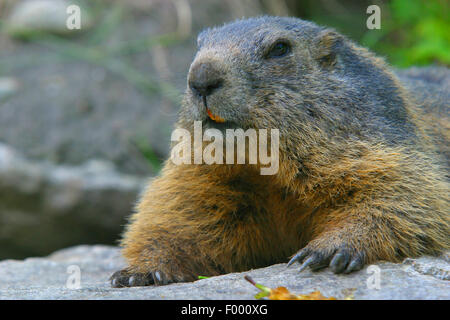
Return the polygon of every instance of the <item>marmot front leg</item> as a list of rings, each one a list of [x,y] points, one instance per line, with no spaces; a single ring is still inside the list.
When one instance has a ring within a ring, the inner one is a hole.
[[[128,267],[113,274],[111,278],[111,283],[113,287],[145,286],[152,285],[164,285],[175,282],[194,281],[198,275],[203,275],[203,273],[195,273],[199,267],[195,266],[196,258],[195,252],[198,252],[193,244],[195,240],[194,234],[178,235],[169,230],[155,226],[155,228],[146,230],[133,230],[127,232],[123,241],[123,253],[129,265]],[[183,226],[175,227],[172,221],[171,226],[182,233]]]
[[[172,221],[162,222],[155,221],[154,225],[143,228],[140,222],[134,222],[126,233],[122,244],[123,248],[122,252],[128,263],[128,267],[113,274],[111,278],[112,287],[144,286],[156,284],[157,285],[164,285],[176,282],[186,282],[196,280],[199,275],[214,275],[218,274],[209,263],[208,257],[204,256],[204,249],[196,245],[197,240],[201,243],[199,233],[195,229],[189,227],[189,220],[184,225],[179,218],[175,217]]]
[[[311,241],[294,255],[288,263],[289,266],[296,262],[302,263],[299,271],[302,271],[309,266],[311,270],[316,271],[329,266],[335,273],[348,273],[359,270],[367,263],[367,249],[360,246],[356,241],[358,236],[354,234],[357,226],[348,225],[339,230],[335,230],[327,232],[325,231],[316,238]]]
[[[361,203],[357,205],[325,210],[315,217],[316,223],[315,229],[317,230],[310,242],[293,256],[287,265],[291,265],[295,262],[301,263],[300,272],[307,267],[314,271],[330,266],[334,273],[348,273],[359,270],[366,264],[379,260],[399,261],[402,257],[419,255],[422,245],[421,241],[426,238],[426,231],[421,229],[414,221],[413,215],[408,217],[408,213],[404,211],[399,215],[399,202],[391,201],[378,201],[374,203]]]
[[[195,281],[199,275],[209,276],[220,274],[218,268],[211,259],[213,255],[210,248],[211,236],[207,231],[210,224],[207,217],[214,216],[217,198],[221,191],[212,192],[211,177],[198,171],[200,166],[176,166],[167,164],[161,176],[153,181],[142,197],[137,208],[137,212],[133,215],[121,242],[122,253],[128,263],[128,267],[113,274],[111,281],[112,287],[143,286],[155,284],[160,285],[176,282]],[[225,196],[229,196],[226,189],[222,191]]]

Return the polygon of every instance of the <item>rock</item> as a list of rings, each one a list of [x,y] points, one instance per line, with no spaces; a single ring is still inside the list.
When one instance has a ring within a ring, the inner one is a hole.
[[[186,75],[195,51],[195,40],[198,30],[240,17],[263,13],[260,7],[240,6],[238,1],[234,1],[237,7],[220,0],[157,1],[135,0],[130,2],[118,0],[84,1],[91,9],[95,22],[89,32],[78,33],[75,37],[58,36],[32,37],[27,41],[16,41],[7,34],[5,27],[8,23],[17,27],[16,31],[23,27],[58,33],[58,28],[65,28],[66,5],[73,0],[26,0],[12,1],[1,14],[4,22],[0,27],[0,76],[10,79],[2,84],[5,99],[0,100],[0,141],[20,153],[13,152],[7,147],[1,148],[3,166],[0,175],[0,259],[47,255],[55,250],[80,243],[115,244],[123,230],[124,218],[131,212],[140,188],[148,176],[157,174],[161,161],[167,158],[172,127],[176,118],[182,93],[186,87]],[[155,39],[182,30],[183,34],[178,41],[155,45]],[[54,18],[51,10],[56,10],[57,25],[45,25]],[[29,25],[33,21],[43,22],[40,27]],[[162,92],[162,85],[173,89]],[[82,8],[81,18],[87,18]],[[112,163],[115,169],[108,169]],[[169,94],[175,92],[176,98]]]
[[[12,78],[0,77],[0,102],[1,102],[5,100],[12,95],[18,91],[19,86],[18,82],[14,79]]]
[[[241,273],[234,273],[188,283],[174,284],[159,287],[111,288],[108,279],[112,273],[126,265],[116,247],[94,245],[96,246],[79,246],[58,251],[45,258],[29,258],[23,261],[7,260],[0,262],[0,299],[7,299],[253,299],[258,290],[244,279],[244,275],[249,275],[257,282],[269,287],[286,286],[292,293],[303,294],[319,289],[325,296],[332,296],[342,299],[352,292],[355,299],[450,299],[450,283],[440,276],[450,271],[450,262],[443,257],[423,257],[415,259],[408,259],[403,263],[398,264],[381,262],[349,275],[336,275],[328,270],[313,273],[308,270],[298,273],[298,266],[287,268],[284,263]],[[368,279],[374,276],[372,269],[379,267],[380,287],[371,289],[367,285]],[[72,281],[78,269],[80,273],[80,287],[76,288],[77,283]],[[425,270],[432,265],[436,272],[431,273]]]
[[[4,33],[0,32],[0,69],[6,76],[16,78],[21,85],[18,91],[0,106],[0,141],[12,146],[30,159],[51,161],[59,164],[79,165],[93,158],[105,159],[114,163],[120,172],[138,175],[154,175],[158,171],[154,164],[149,161],[147,155],[155,155],[158,160],[164,160],[168,155],[171,131],[177,116],[178,109],[182,94],[186,88],[186,76],[195,51],[195,39],[200,29],[223,23],[239,17],[262,14],[262,9],[255,5],[246,5],[241,8],[240,1],[233,1],[237,6],[220,0],[152,1],[145,0],[121,1],[99,0],[92,7],[92,13],[97,12],[96,23],[90,31],[69,39],[44,39],[42,44],[39,37],[29,42],[1,42]],[[179,29],[184,31],[184,23],[191,33],[188,37],[160,46],[143,45],[146,41],[155,40],[165,34],[172,34]],[[175,98],[161,92],[160,84],[170,86],[176,93]],[[99,50],[104,59],[88,59]],[[28,2],[17,2],[18,7],[29,6]],[[142,13],[142,6],[149,7],[146,13]],[[148,80],[149,86],[143,85],[141,80]]]
[[[79,243],[113,243],[117,240],[125,222],[125,217],[131,213],[138,194],[145,184],[145,179],[118,173],[110,162],[98,160],[91,160],[79,166],[54,165],[48,162],[30,162],[8,146],[0,143],[0,259],[49,254],[55,250]]]
[[[414,270],[422,274],[432,276],[438,279],[445,280],[450,280],[450,270],[449,265],[450,259],[448,258],[448,254],[442,255],[442,261],[436,261],[432,259],[425,257],[420,260],[412,259],[408,258],[403,262],[412,266]]]
[[[29,0],[20,2],[13,9],[6,23],[6,29],[9,34],[15,37],[27,37],[36,33],[50,33],[64,35],[72,34],[89,29],[92,25],[92,19],[89,12],[86,8],[82,8],[77,4],[80,9],[80,29],[69,29],[66,24],[73,11],[67,9],[74,4],[74,1],[56,0]]]

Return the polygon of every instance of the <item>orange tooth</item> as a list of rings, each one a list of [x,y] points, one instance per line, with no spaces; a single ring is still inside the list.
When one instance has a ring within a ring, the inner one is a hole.
[[[207,108],[206,110],[210,119],[216,122],[221,123],[225,122],[225,119],[224,119],[219,116],[217,116],[211,113],[211,111]]]

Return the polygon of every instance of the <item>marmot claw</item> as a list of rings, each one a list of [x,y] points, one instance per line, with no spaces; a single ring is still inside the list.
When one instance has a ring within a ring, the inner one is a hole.
[[[162,272],[158,271],[145,273],[138,273],[132,272],[127,269],[123,269],[116,272],[110,277],[111,285],[116,288],[128,287],[139,286],[148,286],[153,284],[158,285],[163,285],[168,284],[167,276],[166,278]]]
[[[302,263],[299,272],[301,272],[309,266],[312,271],[316,271],[329,266],[334,273],[348,273],[362,269],[365,261],[364,257],[364,253],[359,252],[346,248],[339,249],[330,251],[313,249],[307,246],[294,255],[288,263],[288,267],[292,265],[295,262]]]

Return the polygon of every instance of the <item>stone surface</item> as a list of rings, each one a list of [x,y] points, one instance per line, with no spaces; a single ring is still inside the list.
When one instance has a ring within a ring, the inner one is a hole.
[[[18,91],[19,85],[17,81],[14,78],[0,77],[0,102],[4,101],[5,100],[9,97],[11,96]]]
[[[314,273],[308,270],[298,273],[298,265],[287,269],[285,263],[246,272],[230,274],[197,281],[192,283],[173,284],[159,287],[111,288],[108,279],[113,272],[125,265],[117,247],[97,246],[79,246],[62,250],[44,258],[30,258],[23,261],[7,260],[0,262],[0,299],[7,299],[253,299],[258,290],[244,279],[244,275],[250,275],[256,282],[272,288],[284,286],[294,293],[303,294],[319,289],[325,296],[334,296],[338,298],[346,298],[352,291],[355,299],[450,299],[450,282],[442,279],[448,279],[450,268],[448,256],[439,257],[423,257],[416,259],[407,259],[404,263],[398,264],[382,262],[376,264],[380,270],[380,289],[368,289],[367,280],[375,274],[368,271],[369,266],[358,272],[347,275],[336,275],[327,270]],[[74,274],[68,272],[79,267],[81,273],[80,289],[69,289],[66,284]]]
[[[144,187],[146,179],[119,173],[109,161],[91,160],[79,166],[56,165],[46,162],[30,162],[10,147],[0,143],[0,259],[49,254],[55,250],[79,243],[82,238],[83,243],[113,243],[117,240],[125,222],[125,217],[131,213],[139,192]]]

